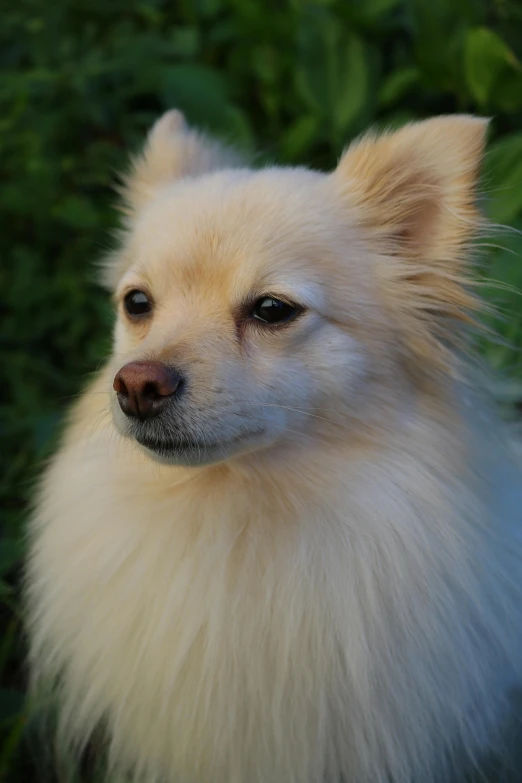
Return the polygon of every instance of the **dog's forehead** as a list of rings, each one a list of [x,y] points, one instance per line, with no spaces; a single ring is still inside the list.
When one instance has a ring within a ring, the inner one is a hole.
[[[163,189],[141,214],[132,233],[130,249],[134,268],[139,272],[160,275],[167,285],[167,277],[174,285],[195,284],[213,278],[216,285],[226,283],[238,288],[267,285],[272,281],[291,285],[320,283],[320,260],[332,253],[330,242],[333,228],[327,225],[331,221],[321,196],[322,175],[306,171],[275,169],[260,172],[232,171],[181,182]]]

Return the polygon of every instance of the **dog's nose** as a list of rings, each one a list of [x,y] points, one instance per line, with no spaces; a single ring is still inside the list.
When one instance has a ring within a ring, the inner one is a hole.
[[[144,419],[158,414],[164,406],[169,398],[179,390],[183,379],[176,371],[162,363],[156,362],[135,361],[127,364],[119,370],[114,379],[113,388],[117,393],[120,406],[123,412],[129,416]]]

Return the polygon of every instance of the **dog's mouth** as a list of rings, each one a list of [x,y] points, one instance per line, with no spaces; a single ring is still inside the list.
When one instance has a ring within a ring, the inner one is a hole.
[[[207,463],[223,457],[243,446],[247,446],[253,438],[258,438],[263,435],[264,430],[257,430],[242,433],[232,438],[220,440],[185,438],[187,437],[175,437],[169,438],[153,436],[144,432],[138,432],[134,433],[135,440],[155,456],[163,460],[194,465]]]
[[[227,427],[216,417],[210,421],[204,417],[192,417],[193,421],[187,423],[182,415],[178,415],[176,419],[159,415],[143,421],[123,414],[116,402],[113,408],[114,425],[124,438],[133,440],[142,447],[151,459],[168,464],[192,466],[202,465],[224,461],[233,456],[267,445],[270,440],[268,429],[263,421],[252,421],[249,426],[244,421],[240,427]]]

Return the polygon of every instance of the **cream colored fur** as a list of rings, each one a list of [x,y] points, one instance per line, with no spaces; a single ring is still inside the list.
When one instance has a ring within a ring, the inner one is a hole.
[[[475,302],[467,289],[469,245],[480,222],[474,207],[474,188],[484,141],[485,123],[468,117],[438,118],[350,146],[333,175],[277,167],[256,172],[230,167],[231,159],[184,127],[177,112],[161,119],[126,183],[127,227],[122,246],[109,266],[118,312],[112,356],[76,406],[61,447],[45,474],[31,526],[27,585],[31,667],[36,687],[51,683],[60,702],[59,742],[82,747],[100,726],[105,732],[111,765],[107,780],[126,770],[142,783],[426,783],[445,781],[496,745],[509,702],[509,690],[521,678],[521,476],[513,465],[498,422],[474,386],[457,337]],[[224,444],[187,464],[159,460],[135,443],[112,390],[112,378],[124,363],[141,357],[167,361],[188,375],[190,382],[181,418],[204,442]],[[289,297],[307,308],[303,315],[285,328],[273,332],[242,319],[243,302],[266,293]],[[155,300],[152,318],[132,325],[120,307],[126,290],[145,287]]]

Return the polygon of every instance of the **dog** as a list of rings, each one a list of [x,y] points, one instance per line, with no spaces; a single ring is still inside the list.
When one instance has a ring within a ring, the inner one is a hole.
[[[123,183],[123,225],[119,247],[104,264],[117,312],[112,354],[74,407],[59,450],[45,472],[29,528],[26,600],[32,688],[45,690],[58,703],[58,744],[80,754],[92,736],[102,736],[109,781],[121,774],[141,783],[444,783],[473,768],[501,746],[513,692],[522,677],[522,479],[504,427],[484,388],[473,352],[473,334],[481,307],[472,267],[474,241],[485,225],[477,204],[477,187],[488,122],[465,114],[437,117],[387,132],[367,134],[349,146],[332,173],[285,167],[249,168],[236,154],[187,126],[182,114],[172,110],[158,120]]]

